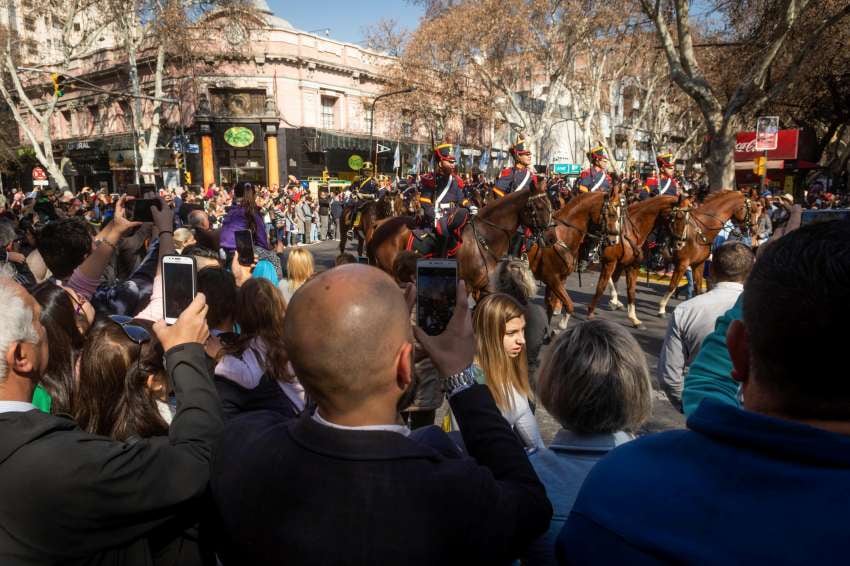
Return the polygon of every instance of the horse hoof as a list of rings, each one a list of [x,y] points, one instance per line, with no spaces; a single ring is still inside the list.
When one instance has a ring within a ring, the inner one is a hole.
[[[609,303],[609,309],[613,311],[621,310],[625,307],[622,303],[616,302],[618,303]]]
[[[658,318],[665,319],[666,319],[666,313],[664,312],[660,312],[658,313],[657,314]]]
[[[560,330],[564,330],[568,327],[569,318],[568,316],[564,316],[558,323],[558,327]]]
[[[641,328],[642,326],[642,322],[638,320],[633,320],[632,323],[634,328],[637,329]]]
[[[589,313],[586,316],[586,320],[593,320],[595,317],[595,313],[591,312],[587,312]]]

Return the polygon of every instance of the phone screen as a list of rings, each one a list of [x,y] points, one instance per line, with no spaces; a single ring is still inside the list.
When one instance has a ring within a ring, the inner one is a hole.
[[[132,220],[139,222],[153,222],[153,218],[151,210],[152,205],[158,209],[161,209],[161,202],[157,199],[136,199],[132,201],[133,205],[132,212]]]
[[[417,266],[417,325],[430,335],[434,336],[443,332],[452,316],[456,301],[457,281],[457,266],[455,261],[442,260],[438,262],[420,262]]]
[[[834,220],[846,220],[850,219],[850,210],[846,209],[838,209],[836,210],[803,210],[801,217],[801,226]]]
[[[194,262],[173,263],[168,261],[168,255],[163,260],[163,266],[164,314],[167,322],[176,320],[183,311],[187,308],[194,298],[195,294],[195,267]]]
[[[239,230],[234,233],[236,249],[239,256],[239,263],[246,266],[251,266],[254,260],[253,240],[251,230]]]

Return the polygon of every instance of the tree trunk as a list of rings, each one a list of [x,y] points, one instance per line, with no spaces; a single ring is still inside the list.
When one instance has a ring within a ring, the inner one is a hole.
[[[709,183],[709,191],[713,192],[734,187],[734,156],[736,137],[735,133],[728,133],[723,129],[711,135],[708,144],[708,153],[705,162]]]

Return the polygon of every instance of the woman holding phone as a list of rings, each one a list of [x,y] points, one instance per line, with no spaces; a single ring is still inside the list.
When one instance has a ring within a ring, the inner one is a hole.
[[[220,247],[231,253],[236,250],[235,232],[241,230],[249,230],[252,234],[254,244],[264,249],[269,250],[268,234],[265,229],[264,220],[257,205],[254,185],[248,182],[239,181],[234,187],[233,193],[235,204],[227,212],[222,222],[220,237]]]

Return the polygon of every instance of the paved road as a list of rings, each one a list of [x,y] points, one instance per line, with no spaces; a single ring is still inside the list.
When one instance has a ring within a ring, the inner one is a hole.
[[[654,384],[658,356],[666,329],[666,321],[656,317],[657,305],[663,291],[662,285],[642,280],[637,285],[636,309],[638,317],[642,320],[643,326],[639,329],[634,329],[623,311],[610,311],[607,307],[607,296],[601,299],[596,312],[598,317],[620,323],[631,332],[645,352]],[[684,426],[684,418],[671,406],[662,392],[656,390],[652,418],[642,432],[652,432]],[[599,274],[591,272],[583,274],[581,288],[576,274],[571,275],[567,282],[567,288],[576,305],[575,314],[570,324],[585,320],[585,305],[590,301]],[[333,266],[333,262],[338,253],[338,241],[326,241],[308,246],[315,258],[318,270],[323,270]],[[541,409],[537,414],[543,435],[547,442],[558,429],[557,423]],[[618,286],[621,297],[621,302],[625,300],[625,284],[622,280]],[[667,307],[668,313],[678,304],[678,300],[672,299]],[[356,246],[349,243],[348,250],[356,254]],[[538,296],[538,300],[542,302],[542,296]]]

